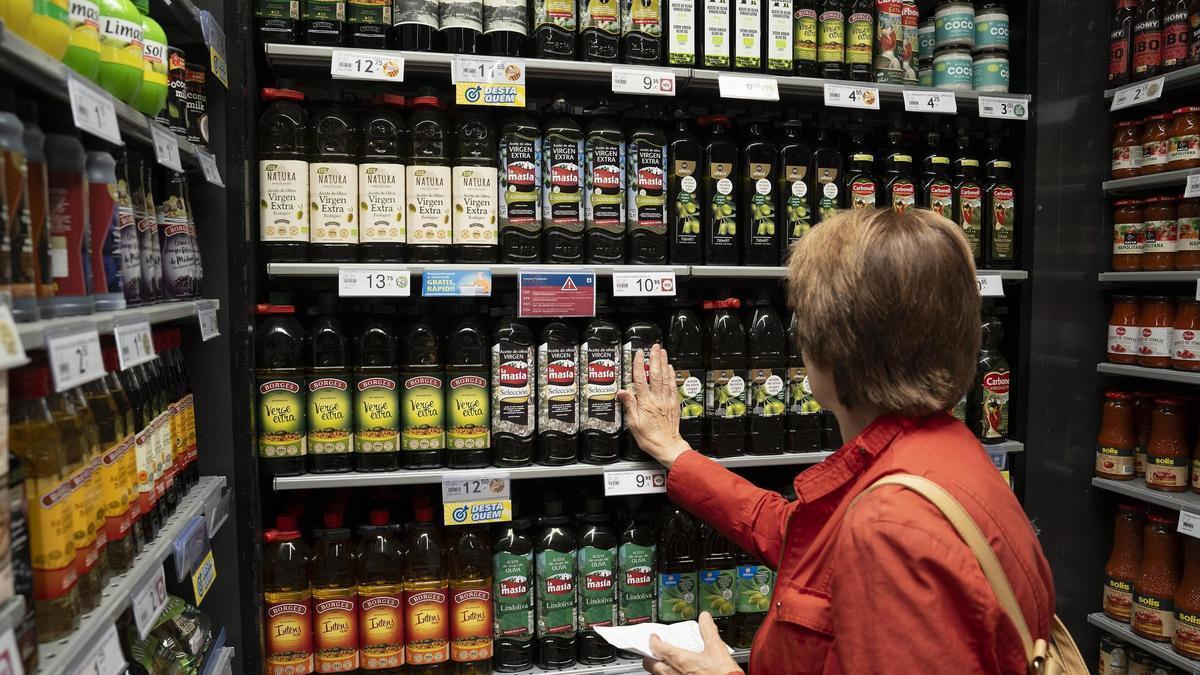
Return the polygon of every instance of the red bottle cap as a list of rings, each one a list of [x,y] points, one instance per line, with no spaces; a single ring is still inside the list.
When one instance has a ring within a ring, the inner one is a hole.
[[[262,88],[261,95],[263,99],[269,101],[282,100],[303,101],[305,98],[304,94],[300,91],[288,89]]]
[[[292,305],[273,305],[264,303],[256,305],[255,309],[255,313],[259,315],[290,315],[295,313],[295,307]]]
[[[404,96],[392,94],[383,94],[372,99],[372,105],[382,105],[398,107],[404,107],[406,104],[406,99]]]
[[[332,511],[330,512],[326,512],[323,517],[323,522],[326,528],[341,528],[343,525],[343,514],[339,511]]]
[[[373,526],[384,526],[388,524],[389,514],[386,509],[372,509],[369,513],[369,523]]]
[[[705,301],[703,303],[703,309],[707,310],[718,309],[736,309],[740,308],[740,299],[736,298],[726,298],[728,299]]]
[[[283,531],[296,531],[298,528],[297,518],[295,515],[288,513],[276,515],[276,529]]]

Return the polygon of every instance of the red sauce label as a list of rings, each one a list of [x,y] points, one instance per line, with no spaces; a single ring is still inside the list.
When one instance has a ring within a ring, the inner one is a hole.
[[[1175,630],[1175,616],[1173,598],[1163,598],[1135,592],[1132,610],[1131,625],[1134,631],[1142,635],[1158,641],[1169,641]]]
[[[1163,487],[1186,487],[1189,483],[1189,459],[1183,458],[1148,455],[1146,469],[1146,481],[1148,485]]]
[[[1156,22],[1145,22],[1135,27],[1135,34],[1133,44],[1133,68],[1136,73],[1143,73],[1160,66],[1162,59],[1162,35],[1161,26]]]
[[[1191,611],[1177,610],[1175,618],[1175,629],[1172,639],[1172,645],[1178,651],[1193,658],[1200,658],[1200,615]]]

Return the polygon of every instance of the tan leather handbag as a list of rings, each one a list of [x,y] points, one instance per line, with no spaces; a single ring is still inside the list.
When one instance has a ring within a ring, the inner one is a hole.
[[[885,485],[897,485],[918,493],[939,509],[974,553],[998,600],[1015,625],[1023,642],[1028,661],[1028,672],[1032,675],[1086,675],[1092,671],[1085,663],[1073,639],[1060,619],[1055,615],[1048,640],[1040,638],[1034,640],[1005,573],[992,549],[975,522],[958,501],[940,486],[926,478],[910,474],[897,474],[884,477],[872,484],[852,501],[850,509],[868,492]]]

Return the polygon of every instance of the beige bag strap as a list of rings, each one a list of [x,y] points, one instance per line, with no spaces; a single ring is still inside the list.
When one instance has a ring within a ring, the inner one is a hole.
[[[939,509],[974,553],[999,602],[1017,628],[1030,661],[1045,655],[1045,643],[1039,639],[1040,645],[1035,645],[1027,623],[1004,571],[994,552],[976,523],[956,499],[939,485],[923,477],[910,474],[895,474],[881,478],[855,497],[846,513],[865,495],[875,489],[887,485],[898,485],[918,493]]]

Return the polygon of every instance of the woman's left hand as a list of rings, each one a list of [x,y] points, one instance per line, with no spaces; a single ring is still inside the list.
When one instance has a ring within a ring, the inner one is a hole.
[[[650,650],[659,658],[655,659],[647,657],[643,659],[643,667],[645,671],[654,675],[728,675],[732,673],[740,673],[741,669],[730,655],[727,647],[721,639],[710,613],[702,612],[699,619],[700,632],[704,643],[704,652],[694,652],[670,645],[653,634],[650,639]]]

